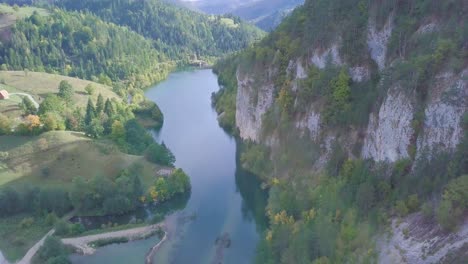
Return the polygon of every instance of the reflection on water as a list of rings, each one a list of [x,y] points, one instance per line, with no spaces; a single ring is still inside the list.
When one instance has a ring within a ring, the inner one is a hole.
[[[164,125],[158,133],[154,133],[155,140],[165,143],[174,154],[177,160],[175,165],[183,169],[191,177],[192,191],[190,198],[180,205],[183,210],[170,215],[165,219],[168,232],[168,239],[154,256],[153,263],[222,263],[227,264],[252,263],[259,238],[266,226],[265,207],[267,198],[265,192],[260,189],[260,182],[252,175],[240,169],[238,158],[236,141],[218,126],[216,113],[211,106],[211,94],[219,89],[216,76],[209,69],[171,74],[166,81],[148,90],[145,96],[158,104],[165,116]],[[120,255],[123,250],[137,259],[144,259],[144,253],[134,246],[139,242],[131,242],[123,245],[116,245],[100,255],[101,263],[117,263],[115,255]],[[74,263],[96,263],[90,261],[79,262],[74,260]],[[155,212],[160,212],[161,208],[156,208]],[[143,263],[138,261],[126,263]],[[132,220],[127,217],[124,221]],[[89,257],[82,257],[83,261]]]
[[[133,264],[144,263],[145,257],[151,248],[153,246],[159,242],[160,238],[158,236],[154,236],[147,239],[143,240],[134,241],[130,243],[108,245],[98,249],[95,254],[88,256],[84,256],[75,254],[70,257],[71,263],[82,264]]]
[[[268,191],[261,188],[261,182],[259,178],[251,173],[242,168],[240,161],[240,154],[239,152],[240,148],[239,143],[236,152],[237,153],[236,158],[236,171],[235,176],[237,189],[240,193],[243,199],[242,206],[242,210],[243,216],[247,219],[253,219],[255,222],[259,233],[263,233],[267,228],[268,219],[265,213],[265,209],[267,205],[268,199]]]
[[[190,193],[184,193],[186,194],[179,195],[175,197],[169,201],[159,204],[155,205],[149,205],[139,208],[135,211],[120,215],[102,216],[79,216],[73,217],[70,221],[74,223],[82,223],[86,230],[99,229],[106,225],[112,224],[124,225],[129,224],[133,224],[138,222],[142,222],[150,220],[156,215],[163,217],[176,211],[181,210],[185,208],[190,197]]]

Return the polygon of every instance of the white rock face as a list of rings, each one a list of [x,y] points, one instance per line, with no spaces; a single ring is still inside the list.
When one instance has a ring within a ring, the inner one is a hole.
[[[438,263],[450,252],[459,250],[465,243],[468,243],[468,218],[465,218],[464,222],[461,227],[452,233],[445,232],[441,230],[439,225],[433,221],[426,220],[419,212],[403,219],[402,223],[398,225],[396,220],[392,220],[392,233],[387,237],[381,237],[377,244],[379,251],[379,258],[378,263],[385,264],[401,263],[410,264],[421,264]],[[406,238],[402,230],[407,230],[407,236]]]
[[[431,88],[431,98],[425,110],[425,117],[422,135],[419,136],[417,144],[419,150],[429,150],[429,153],[436,148],[440,150],[450,150],[455,149],[463,135],[461,124],[464,113],[468,110],[468,70],[464,70],[460,76],[455,76],[449,73],[443,74],[436,77],[436,81]]]
[[[311,59],[311,61],[314,65],[320,69],[321,69],[325,68],[326,64],[330,58],[332,63],[336,65],[341,65],[343,64],[339,54],[338,46],[337,44],[333,44],[330,48],[324,51],[315,50],[315,51]]]
[[[254,90],[254,80],[248,76],[241,76],[238,71],[237,75],[238,85],[236,104],[236,124],[240,132],[240,137],[245,140],[251,140],[257,142],[259,142],[262,125],[262,118],[265,113],[272,104],[273,102],[273,94],[274,88],[273,84],[263,85]],[[256,103],[253,98],[257,98]]]
[[[308,113],[306,117],[296,122],[296,128],[300,129],[301,130],[308,130],[311,139],[316,140],[318,139],[320,132],[320,114],[314,111]]]
[[[303,79],[307,78],[307,73],[302,64],[300,60],[299,59],[296,63],[296,78],[299,79]]]
[[[429,23],[422,26],[416,31],[416,34],[424,34],[433,32],[437,30],[437,24],[433,23]]]
[[[367,42],[371,57],[377,64],[380,70],[385,68],[386,55],[387,49],[387,45],[392,33],[393,27],[393,20],[391,15],[381,31],[377,31],[376,24],[373,20],[369,21],[369,25],[367,37]]]
[[[357,66],[349,69],[350,77],[351,75],[352,80],[356,82],[360,82],[364,81],[369,80],[370,76],[370,71],[368,67],[362,66]]]
[[[362,152],[363,158],[371,158],[377,161],[388,161],[393,162],[399,159],[409,157],[408,152],[408,148],[413,131],[411,124],[413,117],[413,106],[409,96],[403,93],[400,87],[396,86],[389,90],[387,97],[381,107],[378,115],[371,114]]]

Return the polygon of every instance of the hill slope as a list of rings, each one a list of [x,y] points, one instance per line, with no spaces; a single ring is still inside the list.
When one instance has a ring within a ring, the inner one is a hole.
[[[74,88],[73,101],[77,107],[85,108],[88,98],[91,98],[95,102],[100,93],[105,98],[114,99],[121,99],[113,92],[111,87],[93,82],[70,77],[52,74],[36,72],[6,71],[0,71],[0,79],[4,83],[0,84],[0,89],[4,89],[10,93],[25,93],[29,94],[40,104],[48,94],[54,94],[58,93],[59,83],[64,80],[69,82]],[[11,117],[19,117],[22,113],[22,109],[18,106],[22,99],[19,97],[12,96],[10,100],[4,100],[0,101],[0,112]],[[86,94],[85,87],[91,84],[94,87],[95,91],[92,96]]]
[[[233,14],[253,24],[266,31],[270,31],[278,26],[282,19],[296,7],[304,2],[303,0],[222,0],[221,1],[205,0],[191,1],[187,0],[165,0],[167,1],[209,14]]]
[[[49,16],[43,16],[37,12],[31,16],[17,21],[11,29],[11,34],[3,42],[0,51],[0,62],[3,70],[27,70],[53,72],[89,80],[93,79],[110,85],[112,81],[129,81],[133,86],[144,87],[164,78],[172,66],[167,63],[168,59],[160,52],[155,49],[150,41],[128,29],[104,22],[93,15],[68,12],[56,9],[50,11]]]
[[[216,68],[224,88],[214,98],[221,124],[246,140],[246,150],[241,157],[244,166],[262,177],[271,187],[267,211],[272,225],[260,247],[258,263],[304,263],[316,261],[320,263],[341,263],[347,261],[355,263],[385,261],[391,245],[383,243],[374,246],[373,239],[382,237],[383,229],[393,226],[387,221],[423,210],[425,216],[424,238],[409,230],[394,229],[395,240],[406,243],[408,251],[397,252],[402,259],[418,259],[419,263],[440,260],[451,251],[460,253],[467,224],[466,213],[468,208],[454,201],[449,193],[457,193],[455,185],[465,186],[468,172],[468,56],[467,1],[441,2],[428,0],[398,1],[385,0],[371,5],[367,1],[311,0],[296,10],[270,35],[255,47],[219,63]],[[407,228],[418,225],[413,222],[421,218],[413,216],[405,219]],[[445,231],[456,230],[452,235],[440,236],[439,223]],[[422,250],[433,242],[445,246]],[[466,189],[459,194],[466,197]]]
[[[158,0],[140,1],[125,0],[121,1],[105,0],[90,0],[80,1],[66,0],[55,3],[65,9],[92,12],[106,21],[128,27],[140,34],[155,41],[156,48],[173,59],[185,59],[196,56],[203,58],[219,56],[231,52],[243,49],[264,36],[262,31],[235,18],[224,16],[204,15],[187,9],[174,6]]]

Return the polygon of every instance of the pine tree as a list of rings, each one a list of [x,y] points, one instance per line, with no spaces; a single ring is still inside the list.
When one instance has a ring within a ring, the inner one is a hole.
[[[93,103],[91,99],[88,99],[87,107],[86,111],[85,120],[84,119],[86,127],[87,126],[90,125],[92,120],[96,117],[96,111]]]
[[[114,116],[115,112],[112,104],[110,100],[108,98],[105,103],[104,109],[104,113],[110,118]]]
[[[102,94],[99,94],[98,97],[96,105],[96,114],[99,115],[101,114],[104,109],[104,100]]]
[[[71,84],[68,82],[64,80],[60,82],[59,87],[59,91],[58,96],[62,98],[66,101],[68,102],[72,102],[73,97],[74,93],[74,90]]]

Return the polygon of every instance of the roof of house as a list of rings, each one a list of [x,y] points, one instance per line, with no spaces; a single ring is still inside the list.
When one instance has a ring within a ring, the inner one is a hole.
[[[8,93],[6,90],[0,90],[0,94],[1,96],[6,98],[6,96],[7,98],[9,94]]]

